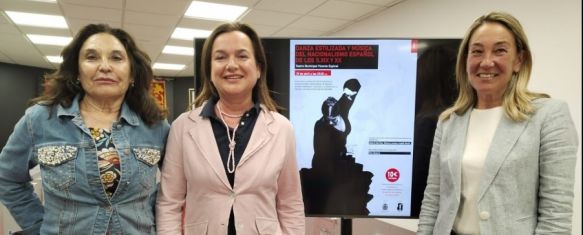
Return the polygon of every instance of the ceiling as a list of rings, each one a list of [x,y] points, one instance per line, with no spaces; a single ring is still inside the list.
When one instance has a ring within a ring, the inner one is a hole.
[[[183,16],[192,1],[188,0],[58,0],[52,3],[45,0],[0,0],[0,62],[52,69],[56,69],[57,64],[49,62],[44,56],[58,56],[63,46],[35,45],[30,42],[26,34],[39,34],[57,36],[73,36],[80,28],[90,23],[106,23],[113,27],[124,29],[132,35],[140,47],[148,53],[154,63],[186,64],[185,68],[180,71],[154,69],[156,76],[164,77],[184,77],[193,76],[194,72],[193,56],[162,54],[162,49],[167,45],[192,47],[192,40],[181,40],[169,38],[176,27],[211,30],[223,22],[191,18]],[[208,2],[230,4],[249,7],[248,9],[238,20],[249,24],[263,37],[305,37],[328,36],[348,26],[378,13],[405,0],[200,0]],[[58,29],[15,25],[4,11],[15,11],[64,16],[69,29]]]

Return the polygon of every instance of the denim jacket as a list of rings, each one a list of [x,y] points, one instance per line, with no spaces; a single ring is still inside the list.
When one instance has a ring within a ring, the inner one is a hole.
[[[113,123],[111,135],[121,161],[121,179],[113,196],[108,197],[101,183],[95,144],[80,114],[78,95],[68,109],[58,105],[49,117],[50,106],[35,105],[27,109],[25,114],[19,121],[0,154],[0,200],[9,210],[25,234],[105,234],[111,221],[110,234],[155,234],[154,206],[157,188],[156,177],[158,166],[162,161],[169,125],[165,120],[150,126],[146,125],[139,116],[124,103],[121,110],[120,120]],[[39,163],[44,194],[44,207],[33,190],[29,170]]]

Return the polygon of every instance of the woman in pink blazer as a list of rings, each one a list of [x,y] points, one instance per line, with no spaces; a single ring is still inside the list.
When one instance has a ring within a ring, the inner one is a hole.
[[[161,189],[157,198],[156,217],[158,234],[226,234],[230,235],[265,234],[305,234],[305,220],[299,173],[296,160],[294,134],[290,122],[276,111],[277,106],[269,95],[266,80],[266,59],[260,39],[254,30],[247,25],[239,23],[226,23],[216,28],[205,42],[202,53],[202,90],[195,100],[194,109],[181,115],[173,122],[168,139],[161,178]]]

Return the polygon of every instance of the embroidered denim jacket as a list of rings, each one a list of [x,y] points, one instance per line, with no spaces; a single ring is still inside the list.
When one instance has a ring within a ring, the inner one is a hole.
[[[158,166],[162,161],[169,125],[165,120],[151,126],[146,125],[139,116],[124,103],[122,107],[120,119],[113,124],[111,135],[121,160],[121,179],[113,196],[108,198],[100,179],[95,143],[81,117],[77,97],[69,109],[58,105],[49,118],[49,106],[37,105],[30,107],[16,125],[14,130],[0,154],[0,200],[10,211],[14,218],[26,234],[105,234],[111,220],[110,234],[155,234],[154,206],[157,188],[156,177]],[[39,164],[44,194],[44,207],[33,192],[29,170]]]

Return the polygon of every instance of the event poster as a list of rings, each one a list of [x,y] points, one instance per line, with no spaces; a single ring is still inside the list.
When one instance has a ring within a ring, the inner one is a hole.
[[[290,40],[290,118],[296,132],[297,153],[307,214],[356,215],[410,217],[414,125],[416,68],[417,58],[415,40],[351,39],[310,39],[310,40]]]

